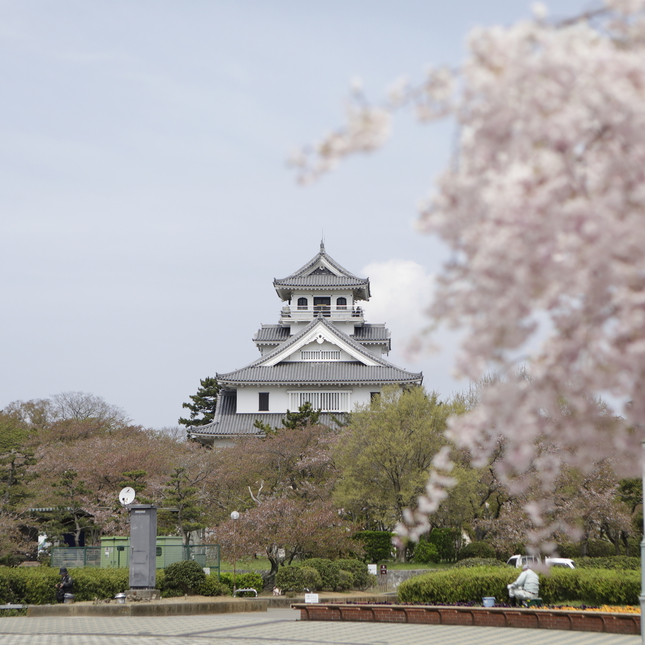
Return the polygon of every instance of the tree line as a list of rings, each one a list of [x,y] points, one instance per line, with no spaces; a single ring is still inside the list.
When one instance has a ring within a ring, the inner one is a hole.
[[[431,462],[444,447],[452,450],[454,485],[431,518],[432,530],[448,529],[457,541],[486,541],[500,553],[512,553],[526,541],[526,533],[534,528],[526,508],[532,491],[516,491],[501,478],[495,456],[504,453],[502,444],[484,465],[468,452],[450,444],[449,419],[477,408],[479,396],[477,388],[446,400],[419,387],[407,390],[387,389],[368,405],[356,410],[343,422],[331,427],[318,424],[318,413],[308,405],[287,415],[279,428],[266,427],[264,437],[244,437],[231,447],[208,448],[187,440],[178,428],[159,431],[133,425],[124,411],[91,394],[68,392],[46,399],[12,403],[0,412],[0,556],[5,563],[36,557],[36,536],[46,534],[50,543],[99,544],[101,535],[128,535],[128,515],[117,500],[118,491],[126,485],[135,488],[138,502],[155,504],[159,509],[159,533],[181,535],[185,543],[199,541],[222,544],[225,555],[235,548],[237,556],[264,553],[274,571],[297,558],[361,554],[360,542],[352,538],[359,531],[391,531],[416,505],[424,491]],[[576,528],[583,550],[590,540],[603,539],[617,552],[629,552],[640,538],[639,521],[642,506],[638,482],[620,479],[609,456],[586,471],[569,469],[558,476],[553,520]],[[216,400],[216,383],[205,378],[197,395],[187,425],[200,423]],[[240,512],[239,520],[229,519],[233,510]]]

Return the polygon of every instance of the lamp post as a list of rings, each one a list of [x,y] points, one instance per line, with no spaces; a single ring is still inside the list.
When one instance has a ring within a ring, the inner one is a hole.
[[[236,522],[240,516],[239,512],[233,511],[230,516],[233,521],[233,595],[235,598],[236,588],[236,551],[237,535]]]
[[[645,622],[643,618],[645,610],[645,560],[642,559],[645,557],[645,511],[643,514],[643,538],[641,541],[641,594],[639,599],[641,603],[641,642],[645,645]],[[645,509],[645,441],[641,441],[641,446],[643,449],[641,456],[643,460],[643,509]]]

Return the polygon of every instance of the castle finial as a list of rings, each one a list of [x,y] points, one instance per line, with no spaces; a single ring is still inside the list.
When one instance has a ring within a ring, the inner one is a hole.
[[[321,239],[320,248],[320,252],[323,253],[325,252],[324,239]]]

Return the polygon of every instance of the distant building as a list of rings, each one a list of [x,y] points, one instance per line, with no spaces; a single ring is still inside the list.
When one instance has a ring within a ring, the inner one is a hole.
[[[390,331],[382,324],[367,324],[359,303],[370,299],[369,279],[356,277],[330,257],[321,242],[319,253],[300,269],[283,279],[274,279],[273,286],[283,303],[278,324],[262,325],[253,339],[261,354],[260,358],[243,368],[215,376],[222,387],[213,423],[189,428],[189,436],[203,443],[226,442],[242,436],[263,434],[254,425],[256,420],[279,427],[287,410],[295,411],[307,401],[322,412],[321,422],[331,424],[334,417],[341,418],[358,404],[366,404],[387,385],[407,386],[422,383],[422,373],[412,373],[395,366],[384,359],[391,349]]]

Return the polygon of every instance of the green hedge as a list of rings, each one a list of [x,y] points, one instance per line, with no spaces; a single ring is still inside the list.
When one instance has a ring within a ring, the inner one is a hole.
[[[391,541],[395,534],[387,531],[370,531],[366,530],[357,532],[353,535],[353,539],[360,541],[364,548],[364,558],[366,562],[377,563],[381,561],[391,559],[394,547]]]
[[[285,591],[301,592],[305,590],[318,591],[324,590],[331,591],[346,591],[350,589],[358,589],[363,590],[375,584],[377,577],[369,574],[367,564],[359,560],[349,559],[330,560],[319,558],[306,560],[299,564],[291,566],[282,566],[276,575],[276,586]]]
[[[55,586],[61,579],[56,569],[42,567],[36,568],[16,568],[0,567],[0,604],[12,603],[31,604],[48,604],[56,602]],[[129,589],[129,573],[127,569],[97,569],[81,568],[79,569],[70,569],[70,574],[74,581],[74,595],[78,601],[113,598],[116,594]]]
[[[577,568],[590,569],[609,569],[632,570],[636,570],[640,571],[641,567],[641,561],[639,557],[616,556],[604,557],[593,558],[589,557],[583,558],[576,558],[575,563]]]
[[[500,567],[507,568],[508,566],[505,562],[492,558],[487,558],[473,557],[459,560],[452,566],[456,568],[477,567]]]
[[[262,577],[259,573],[250,572],[236,574],[235,581],[236,589],[251,588],[255,589],[258,593],[262,592],[264,585],[264,581]],[[233,591],[233,573],[227,572],[221,574],[220,581],[226,585],[229,588],[231,595]],[[242,595],[254,596],[251,592],[248,592]]]
[[[433,604],[481,601],[481,597],[492,596],[502,601],[508,598],[507,585],[517,578],[518,570],[491,567],[479,568],[456,568],[445,571],[435,572],[412,578],[402,583],[398,589],[399,602]],[[540,596],[547,604],[552,604],[570,601],[580,601],[593,605],[609,604],[614,605],[633,605],[639,603],[640,581],[640,573],[631,571],[612,571],[596,569],[576,570],[555,569],[548,575],[540,575]]]

